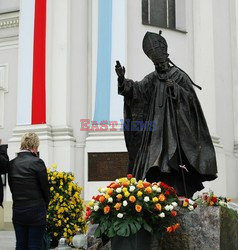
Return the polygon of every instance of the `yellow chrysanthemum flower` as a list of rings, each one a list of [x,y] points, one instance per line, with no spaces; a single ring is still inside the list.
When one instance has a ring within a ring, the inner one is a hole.
[[[138,197],[140,197],[144,194],[140,191],[138,191],[137,194]]]
[[[130,195],[130,194],[127,190],[124,194],[125,197],[129,197]]]
[[[55,169],[57,168],[57,164],[56,163],[52,163],[51,166],[54,170]]]
[[[159,199],[157,197],[153,197],[152,200],[154,203],[158,202]]]

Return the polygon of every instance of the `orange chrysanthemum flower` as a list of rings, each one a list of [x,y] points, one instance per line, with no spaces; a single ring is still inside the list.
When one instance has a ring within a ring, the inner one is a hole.
[[[113,183],[109,185],[111,186],[110,187],[114,189],[118,188],[119,187],[121,186],[117,183]]]
[[[159,211],[161,211],[162,208],[160,203],[156,203],[155,205],[155,209]]]
[[[118,194],[116,197],[119,202],[122,198],[122,194]]]
[[[167,232],[169,233],[173,232],[173,228],[174,227],[170,226],[168,227],[167,228]]]
[[[129,182],[125,181],[122,183],[123,188],[124,187],[128,187],[129,186]]]
[[[104,196],[100,196],[99,198],[99,202],[102,203],[105,201],[105,197]]]
[[[137,206],[136,204],[135,209],[137,212],[141,212],[142,210],[142,206],[138,205]]]
[[[161,201],[165,201],[166,197],[165,198],[164,194],[160,194],[158,197],[159,200]]]
[[[130,202],[134,203],[136,200],[135,196],[130,196],[129,199]]]
[[[113,189],[112,188],[108,188],[107,190],[107,194],[112,195],[113,193]]]
[[[145,190],[148,194],[152,193],[152,189],[149,185],[148,188],[147,186]]]
[[[143,183],[138,183],[137,186],[137,188],[141,189],[145,187],[144,186]]]
[[[150,182],[149,182],[143,182],[144,187],[146,188],[152,185],[151,184]]]
[[[106,214],[110,212],[110,207],[108,205],[104,207],[104,214]]]
[[[212,201],[210,201],[209,205],[212,206],[214,205],[214,202]]]
[[[120,210],[121,206],[121,203],[116,203],[114,207],[117,211]]]
[[[177,223],[174,225],[173,226],[174,231],[180,227],[180,225],[181,224]]]

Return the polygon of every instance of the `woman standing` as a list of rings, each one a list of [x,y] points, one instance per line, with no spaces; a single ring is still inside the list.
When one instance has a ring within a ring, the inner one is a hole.
[[[49,186],[46,167],[43,161],[37,155],[39,144],[39,137],[34,133],[27,133],[23,135],[21,142],[21,149],[16,158],[10,161],[10,165],[8,178],[13,200],[13,218],[12,218],[16,236],[16,250],[33,250],[41,249],[43,236],[46,224],[46,213],[49,201]]]

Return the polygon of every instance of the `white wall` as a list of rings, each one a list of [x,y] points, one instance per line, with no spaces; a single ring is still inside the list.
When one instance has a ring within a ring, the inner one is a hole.
[[[2,0],[0,6],[0,13],[9,12],[19,10],[20,5],[19,0],[9,0],[11,1],[7,0]]]
[[[2,139],[2,143],[7,143],[9,138],[11,137],[12,131],[15,126],[16,122],[17,94],[18,54],[18,23],[13,25],[9,24],[5,26],[0,26],[0,65],[4,66],[6,70],[6,80],[7,92],[1,95],[1,101],[3,98],[3,102],[1,102],[1,109],[0,107],[1,117],[3,114],[3,127],[0,127],[0,138]],[[12,1],[1,1],[0,8],[0,19],[2,23],[6,20],[14,22],[18,22],[19,19],[19,12],[16,11],[19,10],[19,0],[14,0]],[[6,13],[4,12],[15,11],[15,13]]]
[[[3,128],[0,128],[0,138],[2,139],[2,143],[7,143],[8,139],[11,137],[13,128],[14,128],[16,123],[17,93],[17,89],[16,85],[17,79],[17,69],[18,63],[17,59],[18,51],[18,47],[10,49],[7,48],[1,49],[1,41],[0,43],[0,65],[3,64],[7,64],[8,70],[7,83],[8,87],[8,91],[4,95],[4,111],[3,124]]]

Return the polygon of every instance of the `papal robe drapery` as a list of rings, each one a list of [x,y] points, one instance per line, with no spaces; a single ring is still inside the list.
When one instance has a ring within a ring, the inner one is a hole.
[[[148,75],[141,81],[137,82],[125,78],[123,82],[118,81],[118,93],[124,96],[124,117],[125,125],[124,134],[129,156],[128,172],[133,174],[138,179],[146,179],[149,181],[163,181],[174,187],[179,195],[185,195],[181,172],[182,167],[184,172],[188,196],[192,196],[194,192],[203,189],[202,181],[214,180],[217,176],[217,168],[214,148],[212,142],[204,115],[191,81],[187,74],[175,66],[170,68],[169,72],[163,74],[159,74],[155,71]],[[174,83],[171,89],[171,97],[169,97],[169,92],[166,83],[168,79]],[[181,149],[182,162],[179,161],[178,145]],[[176,137],[176,128],[177,126],[178,141]],[[168,98],[172,98],[172,104],[170,99]]]

